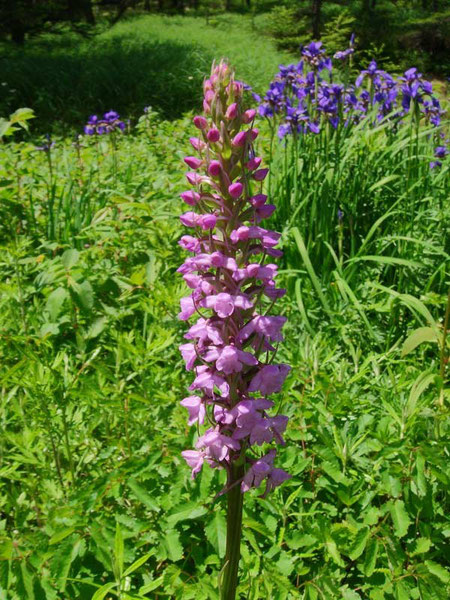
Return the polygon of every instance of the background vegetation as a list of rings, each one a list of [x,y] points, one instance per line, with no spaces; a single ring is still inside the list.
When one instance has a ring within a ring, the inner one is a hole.
[[[175,270],[182,260],[179,193],[185,188],[182,160],[189,148],[190,116],[181,113],[200,104],[200,84],[212,57],[229,56],[241,78],[262,92],[281,62],[292,59],[276,49],[251,20],[234,15],[209,17],[153,16],[121,22],[91,40],[64,34],[27,39],[22,51],[5,46],[3,116],[25,104],[37,110],[34,122],[26,111],[17,117],[32,133],[16,131],[0,145],[0,357],[2,368],[0,379],[0,600],[85,600],[107,598],[217,599],[217,575],[224,552],[224,498],[212,502],[223,475],[206,469],[194,483],[180,454],[196,436],[179,404],[188,383],[177,349],[186,327],[177,321],[178,300],[186,291]],[[346,139],[306,136],[299,147],[274,141],[269,124],[260,119],[260,150],[271,163],[270,193],[278,207],[273,223],[283,234],[282,282],[289,289],[282,306],[288,321],[280,356],[294,368],[279,399],[280,411],[292,417],[279,463],[294,476],[265,501],[248,493],[245,502],[241,599],[447,600],[449,593],[449,396],[446,378],[448,355],[448,161],[430,171],[434,147],[429,131],[404,128],[387,142],[385,127],[354,129]],[[134,118],[124,132],[98,138],[78,137],[89,114],[112,108]],[[36,135],[53,130],[52,140]]]

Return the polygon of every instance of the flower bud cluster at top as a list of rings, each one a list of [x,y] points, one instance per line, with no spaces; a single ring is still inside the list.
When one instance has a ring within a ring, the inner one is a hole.
[[[182,223],[192,229],[192,235],[184,235],[178,243],[191,254],[178,269],[192,293],[181,300],[180,320],[196,316],[196,322],[184,336],[189,342],[179,346],[187,367],[196,376],[190,387],[192,394],[180,402],[189,412],[189,424],[208,425],[206,430],[199,438],[194,449],[181,453],[196,476],[205,461],[212,467],[227,469],[228,487],[240,483],[243,493],[265,481],[265,495],[290,476],[273,465],[276,449],[256,451],[255,446],[265,447],[272,442],[284,444],[283,434],[289,418],[267,413],[275,405],[267,396],[280,391],[290,366],[272,363],[277,344],[284,339],[281,333],[286,318],[267,314],[274,302],[286,292],[276,286],[277,265],[270,261],[282,254],[276,247],[281,235],[261,227],[261,222],[273,213],[275,207],[268,202],[260,187],[268,172],[254,152],[253,143],[259,132],[253,125],[256,110],[243,108],[243,84],[235,80],[233,72],[225,62],[212,67],[211,77],[204,82],[204,115],[193,119],[199,135],[189,140],[196,153],[183,159],[191,170],[185,174],[191,188],[180,195],[190,209],[179,217]],[[239,481],[231,481],[232,463],[241,466],[243,474]]]
[[[111,110],[104,114],[103,119],[100,118],[96,115],[91,115],[89,118],[87,123],[84,128],[84,133],[87,135],[102,135],[110,133],[117,130],[124,131],[125,129],[125,123],[121,121],[118,113],[112,110]]]
[[[409,68],[403,76],[396,79],[386,71],[379,69],[376,62],[372,60],[367,68],[359,73],[354,84],[341,84],[334,81],[333,64],[331,58],[326,56],[325,50],[321,42],[311,42],[308,47],[302,47],[302,58],[299,63],[286,66],[281,65],[263,100],[255,94],[255,99],[260,103],[258,111],[260,115],[270,118],[280,116],[282,120],[278,129],[280,139],[289,134],[319,133],[328,122],[334,130],[340,125],[347,127],[367,119],[368,124],[373,126],[387,117],[396,124],[411,112],[435,126],[439,126],[443,113],[439,100],[433,93],[432,84],[423,78],[416,68]],[[344,65],[354,52],[354,39],[352,35],[349,48],[334,54],[334,59]]]

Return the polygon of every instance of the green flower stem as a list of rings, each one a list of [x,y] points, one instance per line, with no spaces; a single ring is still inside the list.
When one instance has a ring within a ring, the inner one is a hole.
[[[228,493],[226,554],[220,589],[220,596],[221,600],[235,600],[238,581],[238,571],[240,556],[240,549],[242,526],[243,494],[240,488],[240,484],[235,484]],[[244,469],[243,465],[232,465],[232,476],[230,485],[242,478],[244,474]]]

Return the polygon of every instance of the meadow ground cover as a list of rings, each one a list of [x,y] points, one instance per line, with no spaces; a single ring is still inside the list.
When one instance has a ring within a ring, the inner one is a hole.
[[[192,115],[169,120],[150,109],[128,127],[125,113],[108,98],[102,104],[75,108],[80,133],[91,113],[117,109],[126,124],[109,133],[1,143],[0,148],[1,325],[0,552],[0,596],[1,600],[121,598],[218,598],[217,576],[225,554],[225,497],[212,500],[225,483],[224,473],[205,467],[194,483],[180,452],[196,445],[197,429],[186,425],[186,409],[179,404],[191,382],[177,349],[187,328],[175,318],[186,287],[176,270],[186,255],[177,242],[184,232],[178,218],[183,206],[179,196],[185,189],[183,157],[191,153]],[[449,593],[449,541],[448,390],[445,385],[448,354],[448,158],[435,156],[437,126],[411,120],[392,129],[388,121],[286,137],[278,142],[277,131],[284,118],[281,111],[277,121],[259,118],[257,148],[272,167],[264,187],[277,209],[268,224],[282,233],[279,283],[289,291],[276,305],[287,320],[276,361],[292,366],[276,408],[291,419],[276,461],[292,477],[265,499],[249,491],[244,503],[240,598],[377,600],[446,599]],[[261,51],[251,59],[261,66],[245,70],[246,53],[232,55],[235,44],[245,47],[247,31],[226,46],[227,33],[201,29],[202,35],[224,46],[203,50],[187,24],[183,41],[181,19],[174,21],[174,39],[196,49],[199,71],[183,68],[173,80],[173,101],[184,99],[194,82],[199,87],[180,111],[201,103],[201,82],[216,51],[229,56],[240,76],[263,96],[280,59],[260,40]]]

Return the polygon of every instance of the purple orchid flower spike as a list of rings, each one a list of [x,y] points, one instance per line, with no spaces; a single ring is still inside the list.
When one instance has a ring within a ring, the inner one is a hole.
[[[191,254],[179,269],[191,291],[190,295],[181,300],[180,320],[187,320],[197,314],[197,320],[184,337],[190,342],[179,346],[187,369],[194,372],[194,380],[189,389],[195,394],[183,399],[180,404],[188,410],[190,424],[211,426],[198,439],[194,449],[182,453],[195,478],[205,464],[227,471],[227,484],[220,494],[228,494],[228,517],[226,561],[221,592],[223,598],[234,598],[237,582],[243,494],[265,483],[265,496],[291,476],[273,465],[276,449],[266,450],[268,444],[284,444],[283,435],[288,419],[282,415],[270,416],[269,411],[274,405],[266,396],[279,392],[290,370],[289,365],[273,363],[275,344],[283,340],[281,329],[287,319],[265,313],[285,291],[276,287],[277,266],[271,261],[282,253],[276,248],[281,235],[260,226],[261,221],[273,213],[275,206],[268,203],[262,188],[268,169],[261,166],[261,158],[256,155],[253,144],[259,133],[253,124],[257,112],[244,106],[244,84],[235,80],[233,71],[223,62],[213,66],[210,77],[204,81],[204,114],[193,119],[199,135],[189,141],[198,155],[185,157],[185,162],[191,170],[185,176],[193,188],[180,194],[191,209],[180,216],[181,223],[190,228],[190,234],[181,238],[180,245]],[[285,84],[275,83],[265,101],[267,115],[278,111]],[[289,85],[293,86],[299,77],[297,70],[288,68]],[[291,113],[292,126],[297,128],[302,110]]]

